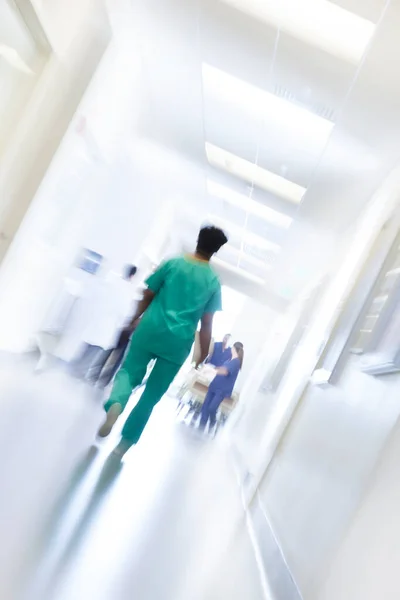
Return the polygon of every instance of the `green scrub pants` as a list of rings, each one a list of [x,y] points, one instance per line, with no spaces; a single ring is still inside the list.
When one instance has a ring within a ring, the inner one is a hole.
[[[148,379],[142,396],[128,417],[122,432],[122,439],[133,444],[137,443],[151,415],[153,409],[167,391],[182,365],[174,363],[159,357],[147,350],[143,349],[141,345],[136,343],[133,337],[125,360],[115,379],[114,385],[109,399],[105,406],[106,413],[114,403],[121,404],[124,410],[134,389],[141,384],[146,374],[147,367],[151,360],[156,359],[155,364]]]

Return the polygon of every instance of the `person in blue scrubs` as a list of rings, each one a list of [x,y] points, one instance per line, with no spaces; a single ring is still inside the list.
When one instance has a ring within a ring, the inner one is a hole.
[[[225,398],[231,397],[236,381],[243,364],[244,352],[243,344],[237,341],[232,348],[232,358],[225,363],[222,367],[217,368],[217,375],[211,383],[208,390],[201,412],[200,429],[204,430],[209,422],[210,431],[215,426],[218,408]]]
[[[232,335],[228,334],[224,336],[224,337],[222,342],[215,342],[212,354],[206,359],[206,364],[210,364],[216,367],[220,367],[224,365],[228,361],[232,359],[232,351],[229,345],[229,343]]]

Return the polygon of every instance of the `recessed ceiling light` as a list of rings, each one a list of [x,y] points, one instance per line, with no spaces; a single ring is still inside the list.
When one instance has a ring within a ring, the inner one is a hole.
[[[334,125],[332,121],[316,114],[304,107],[257,87],[206,63],[202,63],[202,75],[205,94],[227,106],[233,105],[245,112],[253,119],[263,120],[270,129],[278,131],[280,136],[289,136],[293,140],[299,140],[303,146],[310,144],[322,149],[326,144],[332,132]],[[268,135],[275,135],[271,131]]]
[[[280,246],[254,233],[229,222],[215,215],[209,215],[207,218],[209,222],[221,228],[229,234],[241,240],[245,243],[263,250],[268,250],[275,253],[280,253]]]
[[[330,54],[354,64],[359,63],[375,31],[374,23],[351,12],[327,0],[221,0],[226,4],[267,23],[310,45],[321,49]]]
[[[209,163],[213,166],[224,170],[263,190],[276,195],[295,204],[299,204],[304,196],[306,189],[282,176],[278,175],[244,159],[232,154],[225,150],[207,142],[205,143],[206,153]]]
[[[255,215],[264,220],[278,227],[287,228],[292,224],[293,219],[286,215],[262,204],[243,194],[236,192],[225,186],[210,180],[207,180],[207,190],[210,195],[221,199],[240,209],[245,211],[250,214]]]

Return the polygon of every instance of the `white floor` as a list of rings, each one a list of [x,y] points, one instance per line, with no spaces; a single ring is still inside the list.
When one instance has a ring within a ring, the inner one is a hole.
[[[158,406],[140,443],[128,453],[122,464],[109,456],[116,437],[103,445],[93,445],[97,428],[103,417],[100,398],[85,387],[57,372],[33,376],[28,365],[11,362],[3,364],[0,374],[2,416],[0,420],[0,474],[2,485],[0,520],[0,598],[30,600],[109,600],[175,600],[264,599],[231,462],[224,443],[204,441],[175,418],[175,400],[167,397]]]

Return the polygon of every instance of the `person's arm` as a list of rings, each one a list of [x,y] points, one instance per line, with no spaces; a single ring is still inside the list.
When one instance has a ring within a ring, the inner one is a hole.
[[[212,340],[211,338],[211,343],[208,356],[207,357],[205,361],[205,364],[210,364],[214,357],[214,355],[215,351],[218,346],[218,342],[214,342],[213,338]]]
[[[205,361],[209,353],[212,335],[212,328],[214,313],[205,313],[201,320],[201,326],[199,334],[200,348],[200,357],[196,365],[196,368]]]
[[[226,376],[233,373],[237,372],[238,374],[239,370],[237,367],[237,361],[229,360],[231,361],[228,361],[222,366],[217,369],[217,374],[220,375]]]
[[[200,345],[201,353],[200,358],[195,368],[202,364],[209,354],[212,336],[212,330],[214,314],[222,309],[221,288],[219,282],[214,292],[210,297],[205,307],[201,322],[201,327],[199,335],[200,339]]]
[[[118,340],[117,347],[125,346],[129,342],[130,338],[136,327],[140,318],[150,305],[154,298],[156,294],[151,290],[147,288],[144,292],[142,300],[138,304],[135,312],[129,323],[122,330],[120,336]]]
[[[142,300],[138,304],[135,312],[127,328],[128,329],[133,329],[136,321],[140,318],[150,305],[155,297],[155,292],[148,288],[144,292]]]
[[[223,366],[216,369],[217,375],[220,375],[227,376],[230,372],[228,368]]]
[[[138,304],[135,312],[129,324],[122,332],[120,339],[120,343],[122,343],[131,336],[139,319],[149,307],[162,286],[164,282],[170,263],[167,261],[149,277],[146,281],[147,288],[144,291],[142,300]]]
[[[213,356],[213,349],[209,348],[208,354],[204,362],[205,364],[209,364]],[[210,344],[212,344],[212,337],[211,340]]]

